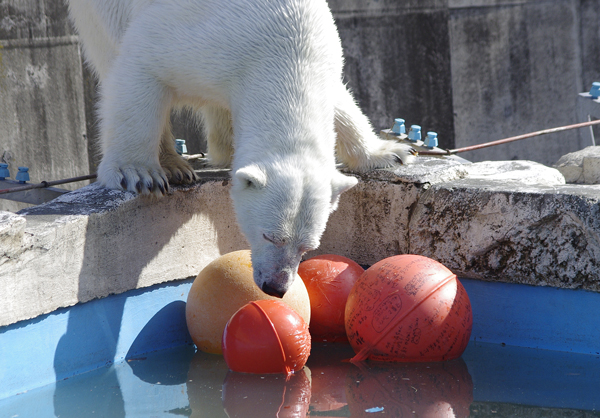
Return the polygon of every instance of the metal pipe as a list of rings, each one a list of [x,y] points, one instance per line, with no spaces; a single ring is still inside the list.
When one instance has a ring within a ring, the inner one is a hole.
[[[97,178],[97,174],[92,174],[88,175],[82,176],[59,180],[53,181],[42,181],[41,183],[31,184],[24,184],[23,186],[19,186],[7,189],[0,189],[0,195],[9,193],[16,192],[24,191],[39,188],[44,188],[62,184],[94,179]],[[2,184],[0,181],[0,186]]]
[[[548,129],[498,140],[475,145],[455,149],[451,149],[444,151],[428,151],[430,150],[419,151],[419,155],[435,155],[440,156],[447,155],[451,155],[463,152],[470,151],[503,144],[547,134],[585,127],[600,124],[600,120],[596,120],[570,125]]]
[[[543,130],[489,142],[476,145],[442,151],[431,151],[427,150],[419,151],[419,155],[429,155],[438,156],[451,155],[463,152],[470,151],[503,144],[547,134],[585,127],[600,124],[600,120],[595,120],[576,124]],[[88,175],[53,181],[45,181],[35,184],[28,184],[8,189],[0,189],[0,195],[9,193],[41,188],[49,187],[62,184],[95,179],[97,178],[97,173]],[[199,155],[204,156],[204,153]]]

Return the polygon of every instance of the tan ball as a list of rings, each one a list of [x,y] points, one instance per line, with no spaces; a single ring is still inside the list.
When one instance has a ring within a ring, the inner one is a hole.
[[[200,272],[192,285],[188,296],[186,308],[186,317],[188,329],[196,346],[201,350],[209,353],[222,354],[221,340],[223,332],[228,321],[237,310],[251,301],[267,299],[278,299],[263,293],[253,281],[253,272],[249,250],[242,250],[223,255],[210,263]],[[308,293],[304,284],[300,277],[296,277],[291,287],[281,300],[297,312],[308,324],[310,320],[310,303]]]

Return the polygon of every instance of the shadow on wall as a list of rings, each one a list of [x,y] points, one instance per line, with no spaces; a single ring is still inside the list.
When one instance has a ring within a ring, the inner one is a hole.
[[[229,199],[216,199],[213,193],[228,193],[229,188],[219,185],[220,191],[207,189],[206,184],[197,188],[181,189],[159,200],[136,197],[121,205],[118,209],[104,213],[100,216],[91,214],[87,225],[83,266],[79,274],[78,299],[82,303],[91,299],[151,285],[147,280],[154,274],[173,274],[172,279],[193,278],[203,266],[221,254],[248,247],[234,222],[233,207],[222,207],[215,203],[219,200],[229,203]],[[55,412],[57,416],[68,416],[68,400],[62,400],[62,389],[70,386],[62,380],[90,368],[89,358],[73,355],[73,351],[83,343],[90,353],[104,352],[102,356],[111,362],[133,357],[145,352],[145,346],[155,349],[166,348],[180,341],[182,333],[189,337],[186,330],[175,330],[165,334],[169,324],[185,324],[185,303],[180,301],[156,307],[158,313],[146,324],[123,323],[124,314],[129,318],[136,313],[127,312],[127,298],[112,298],[81,315],[82,310],[74,311],[69,318],[66,332],[58,343],[54,359],[54,369],[58,381],[55,394]],[[105,373],[104,383],[114,388],[112,407],[123,404],[117,373]],[[176,276],[177,270],[163,267],[178,258],[191,268],[189,277]],[[111,417],[126,416],[123,408],[113,408]],[[186,193],[196,193],[195,205],[191,205]],[[106,193],[105,189],[93,185],[98,194]],[[90,329],[94,329],[93,338],[85,342]],[[106,225],[113,225],[112,230],[107,230]],[[196,227],[199,234],[192,234]],[[136,337],[132,342],[132,330]],[[150,299],[147,303],[157,303]],[[134,215],[125,211],[134,211]]]

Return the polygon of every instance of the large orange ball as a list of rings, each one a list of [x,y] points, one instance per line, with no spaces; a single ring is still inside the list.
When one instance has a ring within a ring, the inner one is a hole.
[[[262,374],[271,373],[284,373],[288,375],[301,369],[305,365],[311,350],[311,339],[306,322],[292,309],[279,300],[260,300],[249,303],[237,311],[231,318],[225,328],[222,339],[223,354],[228,367],[236,372]]]
[[[419,255],[398,255],[383,260],[370,267],[358,280],[350,293],[345,310],[346,332],[356,355],[352,360],[359,361],[370,359],[378,361],[402,361],[406,362],[443,361],[460,357],[468,344],[472,327],[472,314],[470,302],[466,291],[453,273],[437,261]]]
[[[309,326],[310,332],[314,341],[340,341],[347,342],[344,319],[344,315],[347,298],[355,282],[365,270],[353,260],[337,255],[328,254],[314,257],[299,264],[298,274],[302,279],[308,291],[311,308],[311,318]]]
[[[240,308],[251,301],[267,299],[272,300],[277,299],[266,294],[254,283],[251,259],[249,250],[242,250],[226,254],[209,263],[198,275],[191,287],[187,300],[186,309],[186,318],[188,329],[198,349],[209,353],[222,354],[221,340],[225,326],[233,314]],[[288,291],[281,300],[297,312],[308,324],[310,320],[310,305],[308,293],[302,280],[297,277]]]

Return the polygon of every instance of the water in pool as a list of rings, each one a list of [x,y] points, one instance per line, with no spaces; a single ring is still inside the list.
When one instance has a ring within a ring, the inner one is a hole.
[[[479,343],[471,343],[461,359],[442,363],[410,364],[363,363],[356,365],[345,361],[354,354],[348,344],[314,344],[307,366],[288,380],[282,375],[249,375],[229,372],[222,356],[196,352],[193,346],[184,346],[145,355],[0,401],[0,416],[9,418],[50,417],[70,418],[101,417],[111,418],[198,417],[242,417],[246,418],[293,417],[485,417],[600,417],[600,357]]]

